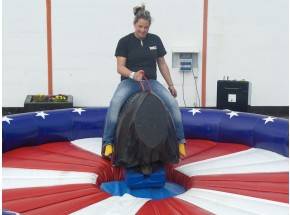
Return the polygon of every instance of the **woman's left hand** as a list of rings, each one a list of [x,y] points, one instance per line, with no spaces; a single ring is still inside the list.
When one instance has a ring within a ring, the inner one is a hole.
[[[177,92],[174,86],[169,86],[168,88],[172,96],[175,97],[177,96]]]

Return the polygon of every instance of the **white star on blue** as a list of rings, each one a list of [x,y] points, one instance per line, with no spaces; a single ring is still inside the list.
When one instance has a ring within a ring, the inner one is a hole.
[[[267,124],[269,122],[274,122],[275,117],[267,116],[269,117],[265,118],[261,119],[265,121],[264,125],[265,124]]]
[[[225,113],[230,116],[230,120],[233,116],[239,116],[238,113],[239,112],[232,111],[229,113]]]
[[[46,118],[44,117],[50,114],[47,114],[42,111],[40,112],[35,112],[38,113],[34,116],[39,116],[43,118],[44,119]]]
[[[71,112],[77,112],[80,116],[82,112],[87,111],[81,108],[76,108]]]
[[[200,109],[191,108],[193,109],[188,111],[189,112],[191,112],[193,116],[197,113],[201,113]]]
[[[2,119],[2,122],[8,122],[6,123],[10,124],[10,121],[14,120],[13,119],[6,116],[5,115]]]

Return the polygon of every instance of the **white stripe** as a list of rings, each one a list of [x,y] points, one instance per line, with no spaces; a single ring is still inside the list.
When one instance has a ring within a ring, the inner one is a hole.
[[[285,203],[278,202],[257,198],[235,194],[228,193],[217,191],[202,189],[193,188],[180,195],[175,197],[184,200],[200,207],[215,214],[230,215],[248,215],[252,214],[271,215],[284,215],[288,214],[289,205]]]
[[[78,139],[70,142],[72,143],[72,144],[85,150],[93,153],[99,155],[101,155],[102,145],[102,138],[85,138],[83,139]]]
[[[99,202],[91,205],[73,213],[71,214],[76,215],[98,214],[107,215],[132,215],[136,214],[141,207],[150,199],[140,198],[135,197],[128,194],[124,194],[123,196],[113,196],[109,198]]]
[[[81,172],[68,171],[46,170],[31,169],[13,168],[2,168],[2,189],[24,188],[27,187],[36,187],[53,186],[57,185],[76,184],[80,184],[87,183],[94,184],[96,183],[97,175],[93,173]]]
[[[267,150],[253,148],[245,151],[230,154],[192,163],[181,166],[175,169],[188,176],[205,175],[225,174],[238,173],[248,173],[271,172],[280,172],[289,171],[289,164],[288,166],[289,159],[281,155]]]

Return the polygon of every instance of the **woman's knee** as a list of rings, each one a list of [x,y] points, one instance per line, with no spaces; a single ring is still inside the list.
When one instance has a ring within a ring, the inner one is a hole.
[[[179,107],[177,102],[175,98],[174,100],[173,96],[172,98],[170,98],[167,105],[170,106],[168,108],[172,110],[173,111],[174,111],[178,110],[179,112]]]
[[[170,93],[170,92],[165,89],[165,91],[163,91],[159,92],[159,96],[167,106],[174,108],[178,107],[178,105],[177,101]]]
[[[110,104],[110,108],[114,110],[116,110],[120,109],[122,105],[126,99],[127,98],[119,96],[115,96],[111,99]]]

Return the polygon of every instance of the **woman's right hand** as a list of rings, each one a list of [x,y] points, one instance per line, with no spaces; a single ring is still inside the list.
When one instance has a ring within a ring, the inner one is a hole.
[[[144,75],[144,71],[142,70],[138,70],[140,71],[135,72],[134,76],[134,80],[139,81],[141,81],[142,80]]]

